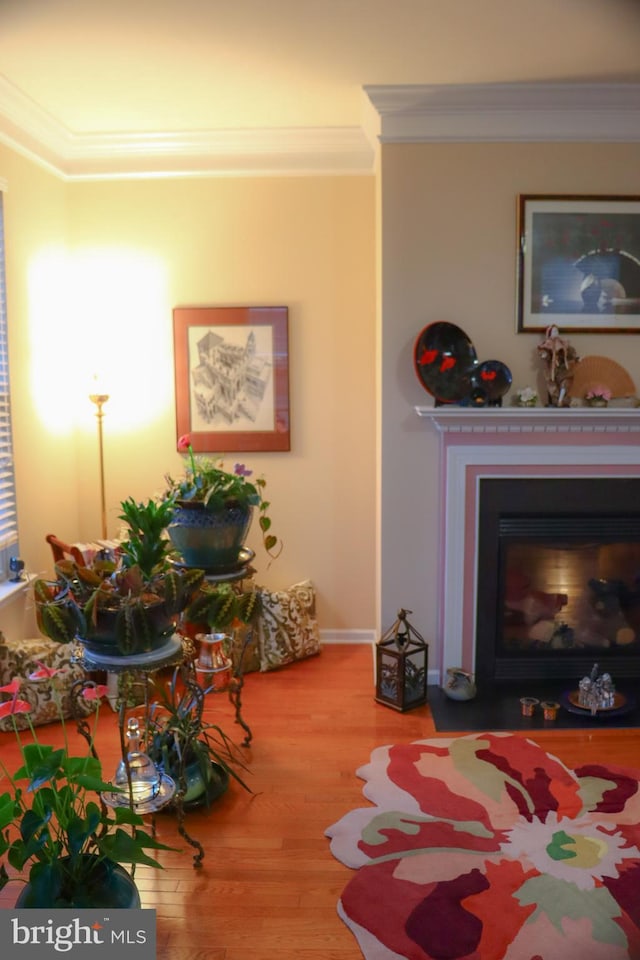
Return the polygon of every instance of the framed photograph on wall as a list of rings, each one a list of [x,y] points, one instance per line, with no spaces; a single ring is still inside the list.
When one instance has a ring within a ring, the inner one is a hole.
[[[177,438],[189,433],[194,451],[206,453],[265,451],[288,451],[290,447],[288,350],[288,309],[284,307],[180,307],[173,310]]]
[[[543,332],[552,324],[566,331],[597,333],[640,333],[640,196],[557,196],[519,195],[518,200],[518,265],[517,332]]]

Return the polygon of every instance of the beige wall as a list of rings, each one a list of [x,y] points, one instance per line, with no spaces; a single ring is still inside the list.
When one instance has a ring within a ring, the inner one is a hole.
[[[413,346],[418,333],[427,324],[441,319],[459,325],[472,339],[480,360],[495,358],[506,363],[513,372],[513,389],[535,383],[538,367],[535,348],[540,335],[515,333],[516,291],[516,200],[518,193],[640,194],[640,144],[457,144],[387,145],[382,150],[381,260],[382,264],[381,426],[380,443],[382,470],[381,547],[381,613],[383,625],[392,623],[399,605],[415,611],[411,621],[431,644],[430,667],[439,664],[437,622],[440,516],[438,440],[430,427],[414,413],[414,405],[429,405],[434,401],[418,382],[413,369]],[[631,373],[640,392],[640,338],[634,335],[575,334],[569,337],[581,356],[602,354],[623,364]]]
[[[277,589],[309,576],[317,587],[320,628],[331,631],[372,628],[375,621],[375,329],[374,177],[191,179],[62,184],[8,150],[0,151],[0,176],[9,181],[7,231],[12,387],[16,408],[17,467],[22,550],[31,568],[49,563],[43,536],[52,529],[63,537],[85,539],[97,534],[100,520],[95,417],[87,399],[89,374],[99,370],[109,377],[110,396],[104,422],[109,534],[117,532],[119,502],[130,495],[140,500],[163,490],[165,473],[180,473],[182,462],[176,451],[171,311],[176,305],[269,304],[288,306],[292,452],[237,455],[227,460],[240,460],[267,478],[274,532],[285,540],[283,555],[268,568],[263,554],[257,554],[258,582]],[[45,390],[52,406],[38,414],[31,399],[33,315],[27,292],[29,263],[46,240],[67,243],[65,307],[51,331],[67,343],[65,403],[71,432],[61,440],[51,434],[50,414],[55,405],[55,370]],[[37,189],[44,194],[39,204],[32,195]],[[259,550],[254,530],[250,545]]]
[[[534,382],[537,334],[515,334],[515,212],[518,193],[640,193],[639,145],[501,144],[385,145],[378,183],[367,177],[159,180],[66,185],[8,149],[0,146],[0,176],[10,184],[6,199],[10,341],[21,540],[28,566],[37,570],[50,562],[42,540],[50,528],[73,539],[92,536],[99,524],[95,419],[86,397],[86,377],[104,356],[115,375],[105,425],[109,530],[115,533],[119,501],[129,495],[141,499],[162,490],[164,474],[181,469],[175,443],[171,310],[176,304],[287,304],[290,314],[292,452],[240,457],[267,477],[275,531],[286,539],[285,553],[269,570],[259,554],[259,581],[277,588],[309,575],[317,585],[321,626],[325,630],[387,629],[401,605],[413,611],[412,620],[432,646],[431,666],[438,662],[437,609],[439,496],[437,439],[412,407],[432,402],[413,372],[413,342],[423,326],[440,318],[460,325],[473,340],[480,359],[499,358],[513,370],[514,388]],[[640,384],[640,344],[635,336],[575,335],[571,338],[582,355],[600,353],[622,362]],[[375,251],[376,207],[380,206],[379,247]],[[61,248],[67,255],[65,268],[56,272]]]

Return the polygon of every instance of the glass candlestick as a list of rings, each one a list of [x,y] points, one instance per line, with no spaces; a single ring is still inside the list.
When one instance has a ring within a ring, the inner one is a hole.
[[[151,759],[142,748],[142,733],[138,719],[134,717],[128,720],[126,732],[127,742],[127,757],[129,772],[127,770],[127,763],[124,758],[119,762],[114,779],[114,785],[129,793],[134,805],[148,802],[156,796],[160,787],[160,773]]]
[[[175,781],[159,769],[144,750],[142,740],[143,736],[139,720],[133,716],[127,721],[126,736],[126,757],[119,762],[112,783],[119,790],[101,792],[101,799],[110,807],[131,807],[138,813],[150,813],[161,809],[171,801],[176,791]]]

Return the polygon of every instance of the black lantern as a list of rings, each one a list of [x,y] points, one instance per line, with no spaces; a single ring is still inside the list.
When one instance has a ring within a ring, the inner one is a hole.
[[[402,712],[424,704],[427,699],[428,646],[418,632],[407,620],[407,614],[412,612],[400,608],[397,620],[378,642],[376,649],[376,701]]]

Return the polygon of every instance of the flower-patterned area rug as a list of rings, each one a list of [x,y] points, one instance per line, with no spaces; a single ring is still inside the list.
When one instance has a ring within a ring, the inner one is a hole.
[[[532,741],[505,733],[487,733],[379,747],[356,775],[366,781],[364,796],[375,805],[351,811],[326,831],[334,857],[356,871],[344,890],[337,911],[355,936],[366,960],[624,960],[640,960],[640,772],[595,761],[571,770]]]

